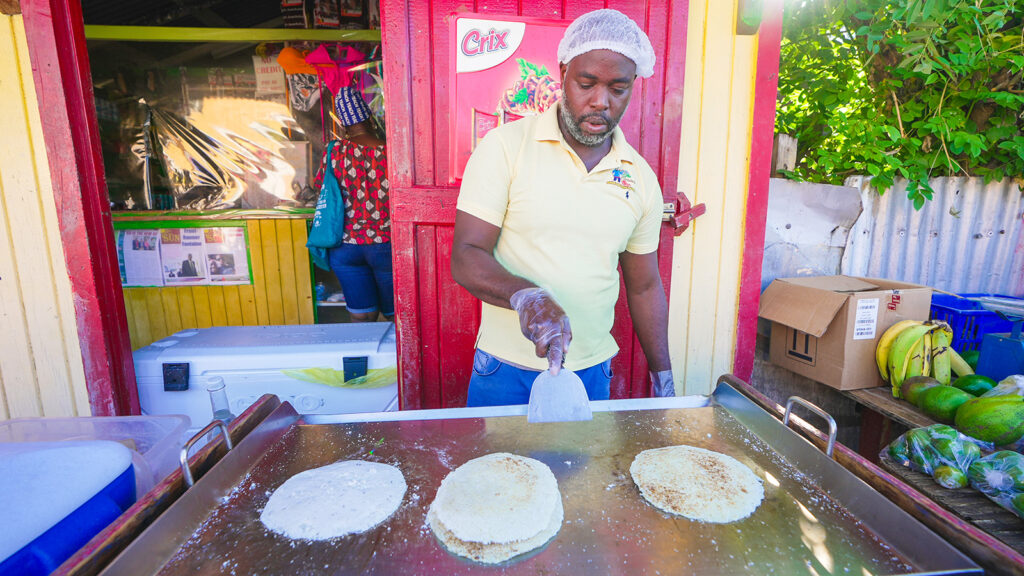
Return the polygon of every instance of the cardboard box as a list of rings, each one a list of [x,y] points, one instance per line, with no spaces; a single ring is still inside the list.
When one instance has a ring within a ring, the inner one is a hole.
[[[759,315],[772,322],[770,349],[770,359],[772,363],[840,390],[862,389],[884,385],[877,368],[874,354],[877,341],[885,330],[897,322],[908,319],[925,320],[929,318],[932,288],[923,286],[887,280],[839,276],[776,279],[761,295]]]

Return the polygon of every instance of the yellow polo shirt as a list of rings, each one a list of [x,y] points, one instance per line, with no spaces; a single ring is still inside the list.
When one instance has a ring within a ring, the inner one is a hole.
[[[573,370],[588,368],[613,357],[619,349],[610,333],[619,292],[618,255],[624,251],[639,254],[653,253],[658,247],[663,201],[660,187],[650,166],[626,141],[619,127],[613,131],[611,150],[590,173],[574,151],[566,143],[557,124],[557,107],[552,107],[543,114],[518,120],[490,131],[474,151],[465,169],[456,209],[501,228],[494,252],[497,261],[513,274],[522,277],[549,291],[569,316],[573,336],[564,365]],[[484,303],[476,347],[494,356],[519,365],[540,370],[548,367],[545,359],[536,357],[534,345],[522,335],[516,312]]]

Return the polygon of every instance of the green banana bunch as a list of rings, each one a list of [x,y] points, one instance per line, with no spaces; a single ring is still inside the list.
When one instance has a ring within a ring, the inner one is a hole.
[[[922,323],[909,326],[900,331],[890,348],[887,364],[888,373],[894,397],[900,398],[899,391],[906,378],[914,376],[925,375],[925,364],[927,356],[929,368],[931,364],[931,339],[929,335],[927,348],[926,345],[926,336],[938,328],[939,324],[927,323]]]
[[[952,347],[949,348],[950,356],[950,362],[952,369],[957,375],[959,377],[974,374],[974,370],[970,366]]]
[[[961,376],[974,373],[970,367],[951,346],[953,331],[947,323],[939,321],[918,321],[906,320],[895,324],[883,333],[876,348],[876,359],[882,378],[891,382],[893,397],[900,397],[900,388],[909,377],[922,376],[932,377],[943,385],[949,385],[954,375]]]
[[[888,360],[890,356],[892,347],[898,335],[905,329],[911,326],[921,325],[925,322],[914,320],[905,320],[896,323],[885,331],[880,338],[876,348],[876,363],[883,380],[889,381]]]
[[[933,360],[933,376],[941,385],[948,386],[951,381],[951,363],[952,355],[956,353],[951,347],[951,339],[948,332],[944,330],[937,330],[933,337],[933,348],[932,352]]]

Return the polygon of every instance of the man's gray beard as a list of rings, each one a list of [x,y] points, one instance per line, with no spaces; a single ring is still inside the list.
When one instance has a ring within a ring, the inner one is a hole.
[[[617,126],[618,120],[613,120],[608,124],[608,129],[605,133],[596,135],[585,132],[582,129],[573,117],[567,106],[563,101],[558,104],[559,113],[564,125],[572,137],[581,144],[588,147],[597,147],[610,137],[615,127]]]

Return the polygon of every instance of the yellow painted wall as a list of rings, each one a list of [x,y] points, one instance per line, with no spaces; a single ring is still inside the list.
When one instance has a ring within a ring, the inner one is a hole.
[[[670,300],[669,337],[677,394],[709,394],[720,374],[731,372],[735,355],[736,323],[742,257],[757,48],[757,37],[735,35],[736,1],[692,0],[689,6],[679,187],[694,204],[706,203],[708,212],[695,220],[690,230],[675,239]]]
[[[43,416],[89,416],[90,410],[70,284],[63,252],[22,18],[0,14],[0,419]]]
[[[124,293],[131,343],[134,350],[186,328],[204,328],[214,326],[241,326],[295,324],[310,324],[314,322],[309,257],[306,247],[306,219],[266,219],[248,221],[247,226],[253,284],[238,286],[198,286],[151,288],[125,288]]]

